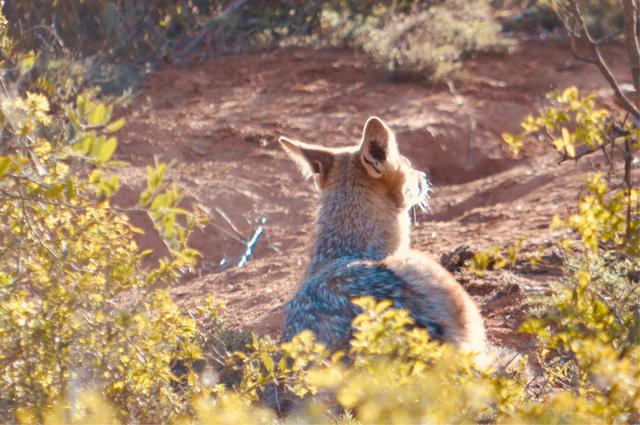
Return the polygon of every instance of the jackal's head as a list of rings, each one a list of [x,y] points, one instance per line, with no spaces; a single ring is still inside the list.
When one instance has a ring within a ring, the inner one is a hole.
[[[322,243],[320,239],[326,234],[329,239],[334,236],[341,240],[328,240],[326,249],[339,250],[344,245],[346,251],[371,251],[374,256],[386,254],[408,245],[409,209],[415,205],[426,211],[430,186],[425,173],[413,168],[409,160],[400,154],[394,134],[382,120],[376,117],[367,119],[359,145],[346,148],[331,148],[294,141],[281,136],[279,140],[286,152],[292,157],[305,177],[313,177],[321,193],[321,203],[318,223],[320,227],[317,243]]]

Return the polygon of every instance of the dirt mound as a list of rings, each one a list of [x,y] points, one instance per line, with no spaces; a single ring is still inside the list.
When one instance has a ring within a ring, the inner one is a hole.
[[[542,245],[555,236],[547,227],[551,216],[575,204],[576,193],[586,169],[569,164],[558,168],[544,148],[529,145],[527,161],[514,161],[505,152],[500,133],[517,130],[522,117],[540,105],[545,92],[574,82],[589,90],[604,90],[607,86],[595,67],[569,62],[568,47],[551,43],[523,44],[506,57],[480,57],[466,62],[467,79],[456,87],[391,82],[365,58],[346,51],[289,50],[222,58],[181,68],[168,68],[151,77],[133,106],[123,113],[129,122],[121,132],[119,157],[130,163],[123,176],[129,192],[120,195],[124,201],[134,199],[146,176],[145,167],[156,157],[177,162],[169,176],[189,198],[209,209],[210,224],[192,240],[204,256],[198,272],[174,290],[175,296],[189,304],[211,293],[227,303],[226,318],[229,325],[277,335],[284,303],[289,299],[305,269],[312,240],[316,194],[309,182],[305,182],[275,142],[280,134],[334,147],[357,143],[364,121],[373,114],[381,117],[396,131],[401,150],[418,167],[428,170],[435,187],[432,216],[420,216],[413,232],[414,245],[438,255],[466,243],[474,249],[495,244],[509,244],[524,236],[532,246]],[[519,270],[489,274],[482,278],[460,274],[459,278],[480,303],[487,318],[490,337],[501,344],[517,346],[522,342],[516,331],[521,315],[520,302],[528,293],[543,290],[556,273],[551,269],[542,273]],[[250,261],[242,267],[237,266],[248,242],[260,227],[263,232]],[[143,245],[157,249],[159,244],[144,216],[135,223],[147,230]]]

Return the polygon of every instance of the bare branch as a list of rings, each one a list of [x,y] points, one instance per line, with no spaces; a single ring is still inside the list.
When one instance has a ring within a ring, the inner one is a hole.
[[[185,60],[196,48],[202,44],[204,40],[214,32],[218,31],[225,25],[225,21],[241,10],[246,5],[253,0],[235,0],[222,11],[217,20],[206,27],[201,34],[191,41],[188,44],[183,51],[178,54],[178,57]]]
[[[230,4],[222,13],[221,16],[223,19],[227,19],[238,11],[246,4],[251,0],[236,0]]]
[[[556,162],[559,164],[569,160],[577,161],[581,158],[592,154],[597,152],[602,149],[607,145],[605,144],[601,145],[594,147],[590,148],[585,146],[579,146],[576,148],[576,152],[574,156],[570,156],[563,152],[561,158]]]
[[[625,27],[624,32],[626,45],[636,97],[636,106],[640,108],[640,30],[638,27],[638,21],[640,13],[640,0],[623,0],[624,8],[624,15]]]
[[[624,31],[625,30],[621,29],[617,31],[601,38],[594,42],[598,45],[603,45],[621,35],[624,34]]]
[[[602,132],[605,136],[605,142],[593,147],[581,145],[576,148],[575,156],[572,157],[564,153],[558,161],[558,164],[562,163],[568,160],[573,160],[577,162],[580,158],[587,156],[602,150],[608,163],[612,164],[611,154],[607,154],[606,147],[610,145],[614,148],[617,142],[624,141],[621,137],[630,135],[627,131],[622,128],[618,128],[615,125],[608,130],[602,130]]]
[[[578,59],[586,62],[593,63],[598,67],[624,108],[632,114],[635,118],[640,119],[640,106],[634,104],[622,91],[616,78],[612,72],[603,56],[598,43],[591,35],[585,22],[577,0],[570,0],[569,5],[572,16],[570,18],[575,22],[564,22],[571,39],[571,46],[574,56]],[[585,36],[589,46],[595,55],[595,57],[587,57],[580,55],[577,51],[576,40],[578,36],[576,29],[576,24]],[[625,0],[625,2],[631,1],[635,3],[638,0]]]
[[[578,52],[577,42],[578,36],[574,30],[568,30],[570,38],[570,44],[572,53],[575,58],[581,61],[590,63],[597,64],[597,60],[595,56],[590,57],[584,56]]]

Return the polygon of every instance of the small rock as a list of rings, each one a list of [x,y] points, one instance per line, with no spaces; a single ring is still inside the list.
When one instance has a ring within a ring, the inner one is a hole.
[[[466,261],[472,259],[475,253],[467,244],[462,244],[457,247],[452,251],[443,253],[440,258],[440,262],[447,270],[451,272],[455,272],[459,270],[464,266]]]

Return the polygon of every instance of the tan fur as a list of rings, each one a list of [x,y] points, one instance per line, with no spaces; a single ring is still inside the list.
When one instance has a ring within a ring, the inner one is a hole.
[[[384,264],[398,276],[403,279],[419,283],[429,291],[427,301],[431,310],[439,317],[443,319],[441,323],[444,327],[444,340],[457,346],[466,351],[480,353],[486,350],[486,337],[482,318],[476,305],[466,292],[447,270],[424,253],[414,250],[397,253],[384,260]]]

